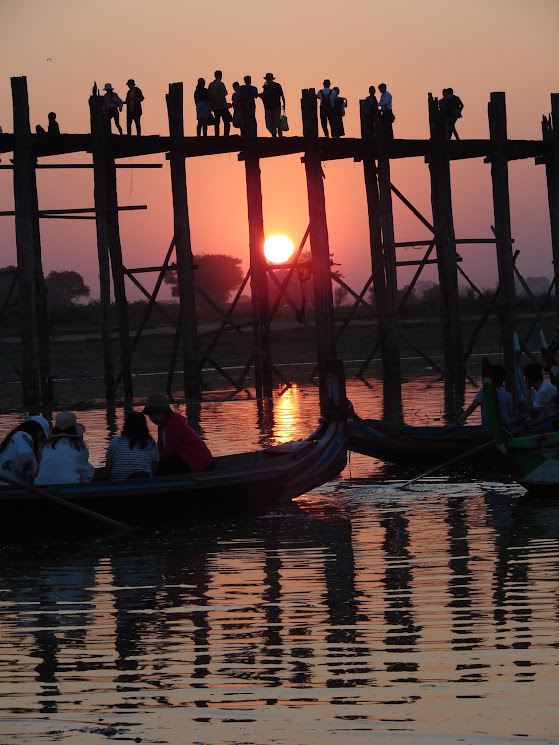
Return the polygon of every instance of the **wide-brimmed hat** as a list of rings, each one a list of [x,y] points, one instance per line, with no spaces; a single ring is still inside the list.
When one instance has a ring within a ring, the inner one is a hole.
[[[50,429],[50,425],[48,421],[43,416],[39,415],[36,415],[29,417],[29,421],[33,421],[40,425],[44,432],[46,437],[50,436],[49,435]]]
[[[62,436],[73,437],[80,437],[86,430],[85,426],[78,423],[75,414],[72,412],[59,412],[55,418],[54,429],[60,430],[57,433],[51,434],[51,437],[58,437]],[[76,430],[74,434],[67,431],[73,428]]]
[[[128,85],[130,84],[135,85],[135,80],[133,79],[128,79],[126,83]]]
[[[106,83],[104,87],[104,90],[113,90],[113,88],[111,84],[110,83]]]
[[[162,393],[153,393],[148,396],[142,413],[147,414],[155,410],[171,411],[171,409],[166,395]]]
[[[270,79],[274,80],[275,78],[273,74],[269,72],[264,76],[264,79]]]

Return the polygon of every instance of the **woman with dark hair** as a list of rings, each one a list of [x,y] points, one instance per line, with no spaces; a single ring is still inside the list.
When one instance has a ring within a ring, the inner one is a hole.
[[[23,483],[31,484],[37,473],[39,461],[41,456],[41,449],[48,437],[50,426],[47,420],[43,417],[38,415],[30,418],[12,430],[0,444],[0,476],[4,475],[8,478]]]
[[[71,412],[59,412],[55,419],[55,423],[50,436],[43,449],[38,473],[34,481],[35,485],[90,482],[93,478],[95,471],[94,467],[89,462],[89,451],[83,440],[85,427],[77,422],[75,414]]]
[[[152,476],[156,469],[159,459],[159,453],[157,445],[149,433],[145,416],[139,412],[129,412],[126,416],[123,428],[120,436],[113,438],[109,444],[106,455],[106,476],[112,480],[127,480],[137,478],[147,478]]]
[[[209,123],[211,123],[212,113],[210,103],[210,95],[208,90],[205,86],[205,78],[199,78],[194,94],[194,98],[197,118],[197,128],[196,133],[198,137],[202,136],[207,136],[207,128]]]

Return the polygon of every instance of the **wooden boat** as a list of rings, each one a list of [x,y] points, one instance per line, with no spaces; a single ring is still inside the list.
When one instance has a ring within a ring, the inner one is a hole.
[[[504,457],[504,462],[509,473],[516,481],[530,491],[546,494],[556,494],[559,486],[559,431],[552,430],[519,436],[511,436],[503,426],[503,419],[495,389],[491,376],[491,368],[488,358],[483,358],[482,369],[484,397],[492,434],[499,451]],[[559,367],[553,357],[555,376],[559,378]],[[546,357],[542,348],[542,354]]]
[[[441,462],[492,441],[493,437],[490,429],[469,425],[454,427],[432,426],[414,426],[371,419],[363,419],[352,413],[348,421],[349,450],[386,460],[415,459],[424,461]],[[488,447],[487,454],[494,456],[495,450]]]
[[[84,484],[57,485],[41,488],[40,493],[14,486],[0,487],[1,533],[7,533],[16,525],[48,527],[75,517],[75,512],[69,509],[67,503],[91,510],[109,518],[134,525],[162,522],[206,514],[237,513],[244,510],[259,510],[288,501],[332,479],[342,471],[346,464],[347,418],[343,364],[332,364],[327,374],[329,397],[328,412],[315,432],[305,439],[281,444],[267,449],[224,456],[215,458],[215,470],[202,473],[150,478],[124,482],[97,480]],[[44,493],[47,489],[65,503],[52,503]]]

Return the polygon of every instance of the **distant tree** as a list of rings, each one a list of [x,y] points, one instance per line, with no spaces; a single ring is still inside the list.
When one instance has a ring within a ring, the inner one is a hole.
[[[242,261],[232,256],[221,254],[207,254],[193,257],[195,268],[194,279],[197,286],[202,290],[219,306],[225,306],[229,300],[231,293],[239,287],[243,278],[243,272],[241,267]],[[176,297],[179,295],[176,270],[165,275],[165,282],[172,287],[172,295]],[[201,299],[198,295],[196,301],[198,306]]]
[[[334,295],[334,306],[338,308],[342,306],[344,299],[348,296],[349,292],[342,286],[336,283],[334,290],[333,297]]]
[[[46,282],[48,302],[50,307],[60,307],[73,305],[76,300],[90,297],[90,288],[84,283],[84,279],[78,272],[71,270],[64,270],[62,271],[51,271],[46,278]]]

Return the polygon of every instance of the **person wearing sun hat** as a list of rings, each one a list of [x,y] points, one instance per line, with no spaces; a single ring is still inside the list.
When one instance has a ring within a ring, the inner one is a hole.
[[[29,418],[11,431],[0,444],[0,484],[2,475],[10,479],[24,483],[32,483],[37,473],[42,447],[49,435],[50,427],[49,422],[43,417],[38,414]]]
[[[109,129],[111,126],[111,122],[114,118],[116,128],[122,136],[123,132],[119,122],[119,113],[123,108],[123,102],[115,91],[110,83],[106,83],[103,89],[107,92],[103,96],[106,116],[109,122]]]
[[[157,474],[162,475],[203,472],[214,468],[214,462],[212,453],[204,442],[194,430],[189,426],[185,417],[172,411],[166,396],[161,393],[153,393],[148,396],[143,411],[158,428],[159,464]]]
[[[76,415],[72,412],[59,412],[56,416],[54,425],[49,438],[43,449],[38,473],[34,481],[35,485],[89,482],[93,479],[95,469],[89,462],[89,451],[83,440],[83,435],[86,430],[84,426],[77,422]]]
[[[265,81],[262,92],[260,94],[265,110],[265,119],[266,127],[273,137],[282,137],[281,122],[281,105],[285,113],[285,98],[282,87],[279,83],[275,82],[275,76],[270,72],[265,75]]]

